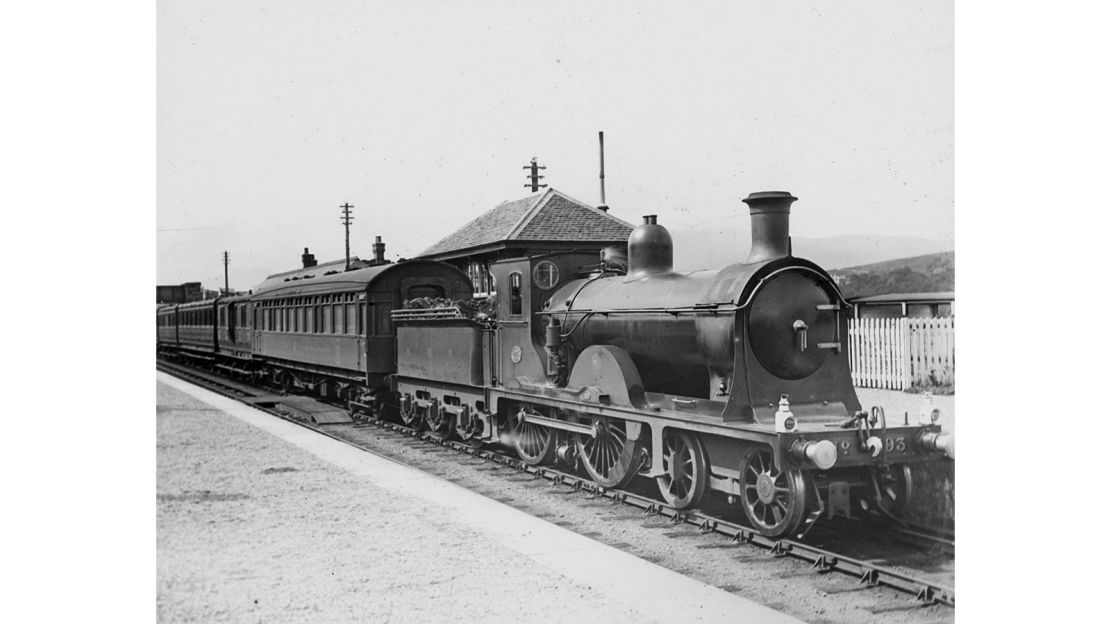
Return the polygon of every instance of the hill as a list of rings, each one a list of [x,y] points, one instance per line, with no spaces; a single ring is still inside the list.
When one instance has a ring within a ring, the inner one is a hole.
[[[955,251],[944,252],[890,260],[829,271],[838,282],[845,297],[866,296],[889,293],[932,292],[954,291],[955,287]]]
[[[819,238],[792,237],[793,255],[813,261],[826,269],[836,269],[844,267],[859,267],[890,260],[949,251],[955,248],[951,242],[921,238],[862,234]],[[750,233],[746,228],[732,231],[726,228],[668,226],[674,240],[675,250],[674,257],[676,270],[681,271],[723,267],[743,260],[748,254],[750,247]]]

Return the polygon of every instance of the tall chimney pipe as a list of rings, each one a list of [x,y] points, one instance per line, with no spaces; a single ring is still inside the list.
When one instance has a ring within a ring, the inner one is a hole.
[[[788,192],[774,191],[752,193],[742,201],[749,205],[751,218],[752,244],[750,254],[744,263],[749,264],[767,261],[790,256],[792,252],[789,231],[789,219],[791,204],[798,199]]]
[[[374,262],[378,264],[385,263],[385,245],[382,241],[381,236],[375,236],[375,241],[372,247],[373,249]]]
[[[305,247],[304,252],[302,256],[302,260],[303,268],[309,268],[314,267],[318,264],[313,254],[309,253],[309,248]]]
[[[597,209],[607,213],[609,208],[606,203],[605,192],[604,154],[604,135],[603,131],[599,131],[599,151],[600,171],[599,175],[600,187],[600,204]]]

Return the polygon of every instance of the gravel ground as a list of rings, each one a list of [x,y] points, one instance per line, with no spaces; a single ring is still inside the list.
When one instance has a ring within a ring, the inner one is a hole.
[[[662,621],[653,614],[635,609],[580,582],[539,568],[526,555],[473,535],[428,499],[393,495],[369,482],[160,383],[158,387],[158,619],[165,622],[422,622],[460,621],[501,622]]]
[[[383,496],[381,491],[295,447],[265,435],[177,391],[158,384],[158,587],[157,606],[159,622],[400,622],[479,621],[554,622],[573,620],[565,607],[571,602],[601,621],[652,621],[649,616],[607,603],[585,586],[535,571],[522,556],[469,540],[459,527],[437,521],[435,512],[419,501]],[[516,587],[527,587],[528,601],[518,601]]]
[[[489,547],[479,547],[433,523],[410,523],[399,543],[396,537],[368,541],[365,535],[397,530],[372,502],[382,494],[295,448],[263,436],[243,435],[243,423],[222,417],[174,390],[160,386],[159,393],[159,413],[159,616],[166,621],[363,621],[410,620],[473,619],[552,622],[569,615],[567,605],[592,609],[613,621],[650,620],[639,614],[591,603],[589,589],[538,575],[533,580],[520,575],[530,562],[514,561],[513,553],[496,553],[501,570],[514,570],[492,582],[512,597],[514,587],[539,587],[544,599],[523,608],[510,598],[511,608],[490,599],[490,588],[470,584],[456,573],[470,561],[490,558]],[[917,607],[905,596],[887,589],[860,591],[854,579],[843,575],[817,575],[800,561],[769,558],[764,551],[642,516],[630,508],[592,500],[475,460],[458,457],[381,429],[344,426],[330,430],[476,492],[678,572],[811,622],[951,622],[955,611],[944,607]],[[937,582],[952,585],[951,558],[926,559],[928,574]],[[449,581],[437,580],[427,569],[452,570]],[[407,508],[403,512],[429,518],[428,509]],[[334,503],[327,497],[338,492],[352,492]],[[396,588],[380,579],[405,578]],[[214,430],[219,434],[216,444],[207,442]],[[434,610],[451,603],[450,614]],[[412,561],[401,570],[392,564]]]
[[[763,549],[733,544],[723,537],[702,535],[693,527],[672,525],[667,519],[645,516],[634,508],[591,499],[581,493],[577,493],[478,459],[462,457],[395,432],[375,428],[350,425],[329,427],[329,431],[380,453],[546,520],[668,568],[810,622],[924,622],[951,621],[955,611],[946,607],[919,607],[906,596],[889,589],[863,591],[854,578],[841,574],[815,575],[808,564],[796,560],[771,558]],[[912,553],[902,563],[913,564],[914,572],[939,584],[954,585],[954,563],[951,557]],[[642,479],[636,484],[650,495],[653,484]],[[896,561],[880,561],[881,565],[900,567]]]

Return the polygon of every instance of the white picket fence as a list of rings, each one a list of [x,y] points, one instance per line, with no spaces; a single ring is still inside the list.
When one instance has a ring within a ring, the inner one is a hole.
[[[865,318],[849,320],[849,353],[853,382],[858,387],[904,390],[914,386],[923,387],[954,384],[954,317],[934,318]]]

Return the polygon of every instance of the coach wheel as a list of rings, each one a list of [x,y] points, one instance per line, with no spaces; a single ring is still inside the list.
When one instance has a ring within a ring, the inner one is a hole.
[[[288,395],[292,393],[294,389],[293,384],[293,378],[291,374],[287,372],[282,372],[278,374],[277,383],[279,394],[284,395]]]
[[[635,441],[628,439],[624,422],[603,417],[598,417],[593,420],[597,436],[577,435],[578,455],[591,478],[600,486],[608,488],[622,488],[629,484],[638,473],[641,463],[640,445]]]
[[[797,470],[780,471],[775,468],[771,449],[765,446],[755,446],[746,451],[741,461],[740,474],[742,492],[740,501],[749,523],[762,534],[772,537],[795,534],[805,517],[806,484],[802,473]]]
[[[454,428],[454,415],[446,412],[443,408],[436,405],[427,408],[426,420],[429,431],[438,437],[445,439],[449,438]]]
[[[416,431],[420,431],[424,425],[423,409],[412,405],[407,409],[402,405],[399,414],[402,424]]]
[[[356,388],[351,387],[343,390],[340,395],[341,400],[346,407],[348,413],[351,419],[357,421],[365,417],[354,404],[360,397],[360,391]]]
[[[704,449],[697,436],[687,432],[668,431],[664,434],[662,451],[664,474],[655,479],[661,494],[669,505],[677,509],[684,509],[696,506],[704,493],[708,483],[707,466]]]

